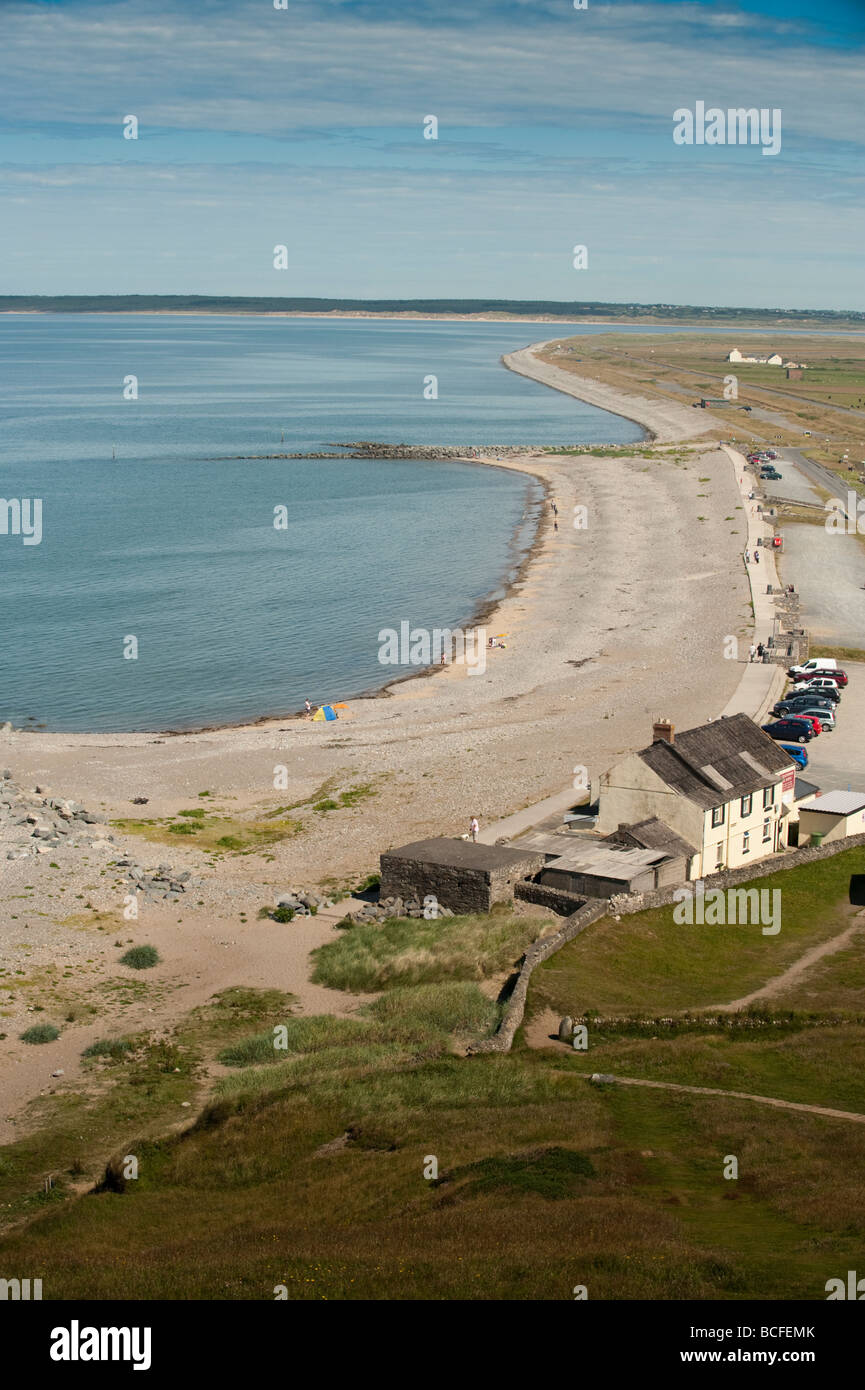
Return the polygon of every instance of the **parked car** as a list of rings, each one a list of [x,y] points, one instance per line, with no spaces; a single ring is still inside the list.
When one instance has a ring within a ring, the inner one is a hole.
[[[820,677],[794,685],[791,693],[795,695],[810,692],[817,694],[825,694],[836,703],[840,702],[841,692],[837,684],[832,680]]]
[[[792,760],[801,769],[808,767],[808,756],[806,751],[797,745],[790,745],[781,743],[779,746],[789,755]]]
[[[811,741],[816,735],[811,725],[803,720],[791,718],[786,718],[762,726],[763,730],[771,737],[777,741],[791,740],[801,744]]]
[[[775,481],[782,480],[783,476],[776,468],[763,468],[760,473],[760,477],[765,480],[770,480]]]
[[[820,721],[821,728],[818,732],[834,730],[836,725],[835,712],[813,706],[791,711],[787,717],[815,717]]]
[[[843,689],[850,682],[847,673],[837,667],[815,671],[795,678],[797,685],[806,682],[812,683],[816,680],[823,679],[832,681],[838,689]]]
[[[812,725],[815,734],[819,735],[822,731],[823,727],[820,716],[816,713],[803,711],[799,710],[784,717],[789,720],[801,720]]]
[[[810,696],[806,693],[801,695],[779,701],[774,705],[772,712],[776,717],[783,717],[803,712],[811,712],[816,713],[822,718],[823,714],[831,715],[836,707],[832,700],[824,695]]]
[[[790,679],[800,679],[808,674],[827,673],[838,669],[837,659],[825,658],[812,658],[802,664],[795,665],[788,669],[787,674]]]

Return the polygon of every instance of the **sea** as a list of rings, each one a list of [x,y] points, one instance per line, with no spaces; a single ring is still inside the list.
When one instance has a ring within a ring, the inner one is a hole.
[[[359,440],[426,445],[631,443],[643,437],[639,426],[508,372],[500,355],[543,338],[590,331],[586,325],[219,316],[0,315],[0,497],[23,506],[22,534],[14,534],[14,510],[0,511],[0,723],[59,731],[146,731],[191,729],[292,713],[304,704],[344,703],[411,670],[380,665],[381,631],[402,625],[429,630],[469,624],[480,603],[504,591],[531,541],[542,499],[538,482],[514,472],[451,460],[316,459],[307,456]],[[306,455],[295,459],[252,458],[276,452]]]

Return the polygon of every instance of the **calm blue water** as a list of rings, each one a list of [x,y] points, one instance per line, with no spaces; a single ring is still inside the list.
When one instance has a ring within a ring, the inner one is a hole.
[[[537,486],[504,471],[442,461],[240,461],[223,455],[325,450],[332,442],[362,439],[419,443],[522,443],[631,442],[641,436],[638,427],[504,371],[499,355],[543,336],[565,336],[567,325],[384,322],[215,317],[2,316],[0,325],[0,496],[43,501],[43,540],[25,547],[20,536],[0,535],[0,718],[62,730],[124,730],[194,727],[295,710],[307,696],[315,702],[344,699],[402,673],[378,665],[378,631],[406,620],[418,627],[458,625],[514,568],[517,527],[524,545],[537,504]],[[123,401],[123,379],[137,376],[139,399]],[[423,399],[424,377],[438,377],[438,400]],[[122,658],[127,635],[138,637],[138,660]],[[273,529],[274,507],[288,508],[288,529]]]

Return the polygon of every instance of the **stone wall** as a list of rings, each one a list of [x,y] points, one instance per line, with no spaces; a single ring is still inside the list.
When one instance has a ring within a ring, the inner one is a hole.
[[[607,900],[596,900],[585,904],[569,917],[557,932],[534,943],[525,954],[515,986],[509,1000],[500,1026],[494,1037],[474,1045],[468,1049],[469,1055],[491,1052],[506,1052],[510,1050],[515,1034],[523,1019],[530,975],[536,966],[554,954],[583,931],[588,926],[608,912]]]
[[[585,898],[551,886],[547,886],[531,881],[521,881],[514,886],[514,898],[546,907],[563,916],[570,916],[585,904]]]
[[[828,842],[818,847],[808,846],[777,855],[750,865],[744,865],[739,868],[705,876],[703,881],[707,890],[724,889],[731,886],[745,883],[810,862],[831,857],[847,849],[865,845],[865,832],[837,841]],[[616,914],[629,914],[671,904],[674,900],[675,888],[637,895],[618,895],[609,899],[609,912]]]
[[[424,861],[392,858],[382,854],[380,898],[391,897],[406,900],[434,895],[442,905],[457,913],[487,912],[491,905],[491,887],[487,875],[483,871],[432,864]]]

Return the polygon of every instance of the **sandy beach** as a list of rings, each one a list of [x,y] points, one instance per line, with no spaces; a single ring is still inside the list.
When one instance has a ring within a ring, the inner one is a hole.
[[[287,889],[335,881],[346,887],[377,866],[382,849],[426,836],[462,834],[472,813],[484,826],[563,789],[583,766],[595,779],[619,754],[648,740],[652,718],[661,713],[683,728],[721,712],[739,681],[743,665],[724,659],[724,637],[750,633],[749,592],[741,561],[744,521],[731,459],[714,443],[647,456],[604,457],[527,454],[504,464],[540,478],[558,507],[558,530],[548,505],[529,562],[515,587],[484,623],[487,634],[505,634],[506,648],[488,651],[485,671],[472,674],[461,664],[395,684],[382,696],[352,701],[349,716],[331,724],[289,719],[182,735],[0,733],[0,762],[26,787],[37,783],[111,817],[162,818],[206,802],[240,821],[290,806],[300,829],[263,853],[206,855],[181,838],[151,844],[114,830],[116,849],[68,852],[4,863],[0,931],[5,968],[24,971],[0,996],[6,1040],[0,1040],[0,1057],[14,1065],[3,1113],[10,1116],[33,1091],[70,1083],[88,1029],[69,1024],[48,1059],[17,1041],[39,999],[45,1020],[82,995],[108,1000],[101,986],[129,975],[116,962],[115,939],[154,942],[164,962],[146,975],[149,992],[136,1012],[146,1021],[164,1023],[225,984],[269,983],[296,993],[307,1011],[344,1007],[308,983],[307,950],[330,936],[338,907],[296,929],[256,920],[257,911]],[[122,921],[122,875],[106,866],[122,848],[150,866],[165,861],[204,876],[188,903],[142,909],[137,923]],[[660,440],[685,438],[685,423],[663,406],[627,400],[620,405]],[[563,389],[524,348],[506,363]],[[318,811],[323,799],[360,786],[366,793],[356,804]],[[106,1003],[96,1033],[105,1037],[126,1017]],[[315,700],[340,700],[341,691],[309,692]],[[617,409],[598,386],[592,403]],[[568,377],[567,390],[582,395],[583,383]],[[286,769],[278,791],[273,788],[276,767]]]

